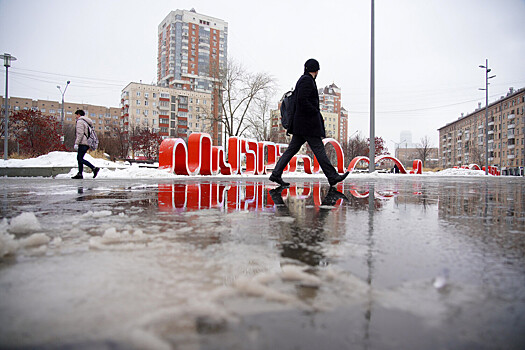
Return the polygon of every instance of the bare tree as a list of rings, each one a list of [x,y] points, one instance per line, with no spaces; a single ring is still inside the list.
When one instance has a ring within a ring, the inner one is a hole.
[[[221,103],[221,112],[219,116],[208,115],[207,118],[224,125],[224,131],[227,136],[243,136],[253,124],[249,120],[250,111],[256,103],[271,98],[266,96],[271,96],[275,85],[275,81],[273,77],[266,73],[250,73],[240,64],[230,59],[227,63],[226,67],[215,72],[210,73],[222,82],[220,94],[222,98]]]
[[[476,141],[472,141],[472,144],[470,145],[469,152],[469,163],[473,163],[478,165],[481,167],[485,165],[485,161],[484,156],[485,152],[483,146],[479,146],[474,142]]]
[[[429,136],[425,135],[426,136],[420,139],[420,143],[418,143],[416,148],[417,156],[421,159],[423,167],[425,167],[425,164],[426,160],[430,157],[433,147],[434,148],[431,142]]]
[[[270,87],[261,93],[254,101],[254,107],[249,113],[247,120],[249,125],[247,132],[252,135],[258,140],[270,140],[271,135],[271,121],[270,108],[273,103],[273,99],[275,92],[274,88]]]
[[[350,161],[354,158],[358,156],[369,156],[369,151],[368,140],[363,137],[358,133],[352,138],[350,138],[346,147],[344,147],[345,154],[345,158],[350,160]]]

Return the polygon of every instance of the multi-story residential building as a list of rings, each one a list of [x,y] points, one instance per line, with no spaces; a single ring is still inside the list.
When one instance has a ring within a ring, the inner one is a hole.
[[[117,107],[109,107],[85,104],[81,103],[76,103],[64,102],[64,116],[63,121],[65,126],[69,125],[74,126],[77,121],[73,113],[77,110],[83,110],[90,119],[96,124],[95,128],[98,134],[103,134],[107,136],[115,137],[120,127],[121,109]],[[14,112],[20,110],[32,110],[39,111],[44,115],[48,115],[54,117],[59,121],[61,121],[62,106],[61,102],[48,100],[33,100],[29,98],[10,97],[8,103],[9,111]],[[0,96],[0,104],[4,107],[4,98]]]
[[[460,118],[438,129],[439,133],[440,147],[439,153],[441,166],[446,167],[468,165],[475,162],[481,166],[485,165],[485,128],[488,128],[488,154],[489,166],[496,166],[504,173],[509,173],[513,174],[519,172],[517,168],[525,166],[525,87],[518,90],[510,89],[506,96],[502,96],[499,100],[488,105],[488,124],[485,123],[485,108],[480,105],[474,112]]]
[[[214,117],[211,134],[215,144],[221,145],[221,125],[218,121],[221,113],[221,86],[220,81],[221,71],[226,67],[227,55],[228,23],[222,20],[198,13],[193,9],[189,11],[183,10],[171,11],[158,27],[157,84],[160,86],[198,92],[212,92],[212,99],[211,112]]]
[[[325,122],[326,136],[333,138],[342,143],[348,142],[348,113],[341,104],[341,91],[334,83],[319,90],[320,110]],[[271,128],[271,141],[282,143],[286,143],[290,140],[286,136],[286,131],[282,128],[280,110],[280,102],[277,110],[270,110]]]
[[[202,92],[137,83],[129,83],[122,91],[121,101],[122,109],[122,123],[124,131],[129,133],[138,127],[142,128],[146,127],[164,137],[174,137],[186,139],[193,132],[206,132],[211,134],[213,130],[212,123],[210,116],[212,104],[212,94],[208,92]]]
[[[320,109],[326,123],[328,118],[329,119],[334,117],[325,113],[335,113],[336,115],[335,121],[337,125],[334,129],[331,130],[331,136],[329,136],[329,130],[327,127],[327,137],[332,137],[336,139],[340,142],[348,141],[348,112],[342,107],[341,98],[341,89],[336,86],[334,82],[332,84],[321,89],[319,91]]]

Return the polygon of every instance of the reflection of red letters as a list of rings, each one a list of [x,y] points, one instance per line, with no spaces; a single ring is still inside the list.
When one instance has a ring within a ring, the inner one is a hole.
[[[181,211],[190,211],[215,208],[231,211],[244,211],[273,210],[275,204],[263,182],[241,184],[233,183],[226,185],[215,183],[164,184],[158,184],[158,200],[159,210],[164,212]],[[315,208],[322,206],[322,186],[320,181],[312,184],[306,183],[302,186],[293,185],[281,192],[284,200],[290,198],[307,200],[312,195]],[[369,197],[369,192],[360,193],[354,188],[350,188],[348,193],[357,198],[365,198]],[[387,200],[395,196],[392,192],[386,195],[375,192],[375,198]],[[344,194],[346,184],[338,184],[337,189]],[[338,209],[344,202],[340,198],[333,206]]]

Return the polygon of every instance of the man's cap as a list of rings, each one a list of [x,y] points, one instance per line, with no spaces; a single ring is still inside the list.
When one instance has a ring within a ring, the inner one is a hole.
[[[316,72],[320,70],[320,66],[318,61],[312,58],[307,60],[304,65],[305,72]]]

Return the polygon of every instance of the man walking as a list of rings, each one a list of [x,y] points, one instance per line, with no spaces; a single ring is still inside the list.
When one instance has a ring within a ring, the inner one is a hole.
[[[78,110],[75,112],[76,120],[76,138],[74,146],[74,149],[77,150],[78,172],[72,179],[83,179],[83,166],[84,164],[91,168],[93,172],[93,178],[96,177],[100,169],[94,166],[88,161],[83,159],[89,148],[87,140],[88,127],[94,124],[85,114],[83,110]]]
[[[291,159],[300,149],[305,142],[307,141],[319,163],[324,174],[327,178],[331,187],[348,177],[349,172],[339,175],[327,156],[325,148],[322,140],[326,135],[323,117],[320,112],[318,90],[315,81],[320,69],[319,62],[314,59],[308,59],[304,66],[304,73],[299,79],[295,87],[296,109],[290,126],[287,132],[293,135],[287,149],[277,163],[269,179],[270,180],[277,183],[282,186],[289,186],[290,184],[282,180],[282,174],[284,169]]]

